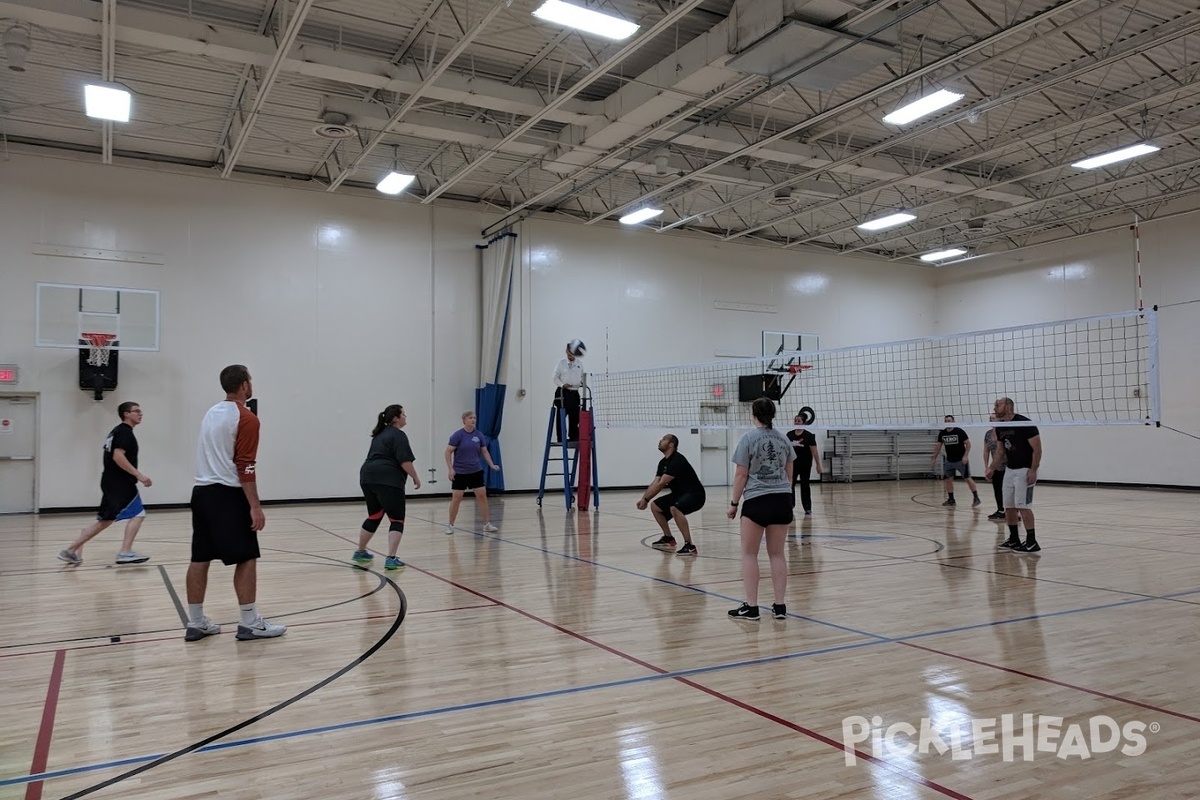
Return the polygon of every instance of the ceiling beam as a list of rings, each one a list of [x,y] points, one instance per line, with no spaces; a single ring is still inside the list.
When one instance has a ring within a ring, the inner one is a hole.
[[[859,107],[897,89],[907,87],[910,83],[947,67],[952,67],[964,57],[993,46],[1007,38],[1022,32],[1078,6],[1086,4],[1089,0],[1064,0],[1058,4],[1009,27],[878,86],[849,100],[815,114],[796,124],[788,127],[712,162],[700,171],[716,167],[752,153],[774,142],[789,138]],[[604,217],[635,207],[661,192],[674,187],[670,181],[657,191],[646,194],[630,202],[612,209]],[[802,173],[752,196],[760,196],[777,189],[785,188],[810,177],[812,173]],[[674,223],[656,229],[660,232],[694,221],[704,214],[688,216]],[[727,210],[735,204],[726,204],[706,214]]]
[[[378,133],[366,144],[358,155],[327,187],[327,191],[333,192],[364,163],[372,151],[390,134],[394,127],[415,105],[424,94],[467,48],[487,27],[497,15],[510,6],[513,0],[499,0],[484,15],[446,54],[420,85],[412,92],[396,110]]]
[[[115,21],[116,7],[116,0],[103,0],[102,7],[101,36],[101,72],[102,80],[106,82],[113,82],[115,78],[115,37],[116,25]],[[113,160],[113,122],[105,119],[102,123],[102,140],[101,151],[103,164],[111,164]]]
[[[984,112],[1042,91],[1047,88],[1073,79],[1090,72],[1116,63],[1128,57],[1200,31],[1200,12],[1192,12],[1122,42],[1120,47],[1111,48],[1103,58],[1080,59],[1043,76],[1038,82],[1019,87],[978,103],[969,108],[912,130],[907,133],[892,137],[864,150],[781,183],[780,187],[823,174],[836,165],[853,163],[864,156],[877,154],[897,145],[917,140],[943,128],[962,123],[974,114]],[[667,230],[687,222],[685,218],[657,230]],[[803,211],[775,219],[774,224],[790,219]],[[727,204],[708,212],[713,213],[729,209],[734,204]],[[755,196],[739,199],[738,204],[747,202]],[[625,208],[635,205],[638,200],[621,207]]]
[[[509,133],[500,144],[517,139],[557,109],[568,103],[573,97],[599,79],[608,75],[628,57],[656,38],[658,34],[668,29],[706,0],[684,0],[680,4],[644,33],[622,47],[589,74],[578,81],[539,111]],[[500,151],[497,147],[486,151],[474,160],[465,165],[423,198],[422,203],[428,204],[463,179]]]
[[[265,72],[260,79],[252,106],[243,120],[237,139],[227,155],[222,171],[222,177],[228,177],[232,172],[237,162],[249,141],[254,126],[265,104],[270,91],[283,70],[283,63],[294,43],[315,0],[297,0],[296,7],[279,42],[275,53]]]
[[[1120,113],[1164,99],[1190,98],[1200,93],[1200,85],[1180,87],[1159,95],[1073,123],[1055,132],[1067,131],[1077,126],[1090,126],[1107,116]],[[854,247],[846,252],[855,252],[877,248],[896,241],[907,239],[920,234],[936,232],[950,228],[957,228],[960,223],[954,222],[920,230],[899,234],[894,233],[886,238],[876,239]],[[981,213],[977,216],[984,219],[995,219],[1016,215],[1031,205],[1069,196],[1072,192],[1057,195],[1037,198],[1028,202],[993,211]],[[1063,170],[1070,158],[1063,162],[1051,165],[1013,179],[1022,181]],[[828,230],[784,246],[788,247],[847,230],[858,225],[854,223],[843,227]],[[922,211],[960,198],[947,198],[912,207],[910,211]],[[1156,139],[1168,138],[1172,136],[1181,136],[1198,129],[1198,125],[1176,131],[1166,132]],[[1089,191],[1085,189],[1076,193]]]
[[[267,67],[279,49],[270,37],[138,8],[125,8],[116,31],[116,41],[156,50],[187,54],[229,63]],[[285,58],[280,66],[283,72],[401,94],[411,94],[426,78],[414,65],[397,65],[384,58],[370,57],[304,41],[294,47],[290,58]],[[543,110],[546,104],[537,90],[483,78],[449,74],[426,91],[425,96],[441,101],[464,104],[499,112],[526,115]],[[40,27],[97,37],[101,35],[101,4],[95,0],[0,0],[0,18],[26,22]],[[575,101],[557,108],[548,119],[569,124],[586,124],[604,111],[600,102]]]

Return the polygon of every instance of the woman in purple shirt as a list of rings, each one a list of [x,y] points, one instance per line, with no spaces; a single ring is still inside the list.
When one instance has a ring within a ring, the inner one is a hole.
[[[484,461],[491,470],[499,470],[498,466],[493,462],[487,449],[487,438],[476,429],[476,413],[468,411],[462,414],[463,427],[451,435],[445,454],[448,473],[451,480],[452,496],[449,508],[448,522],[443,531],[448,535],[453,534],[455,521],[465,490],[472,490],[484,524],[482,530],[486,532],[495,532],[499,528],[490,523],[489,510],[483,468]]]

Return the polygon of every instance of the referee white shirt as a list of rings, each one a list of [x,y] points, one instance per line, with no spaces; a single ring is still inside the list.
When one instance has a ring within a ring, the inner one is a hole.
[[[578,356],[573,362],[565,357],[558,362],[553,377],[555,386],[564,386],[578,390],[582,383],[584,372],[582,363]]]

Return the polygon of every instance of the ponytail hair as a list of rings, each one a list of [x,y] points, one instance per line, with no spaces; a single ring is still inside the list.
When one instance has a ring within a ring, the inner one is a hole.
[[[390,427],[392,423],[403,411],[403,407],[398,404],[391,404],[379,413],[376,424],[371,434],[372,438],[378,436],[385,428]]]
[[[752,415],[767,428],[773,428],[773,420],[776,414],[776,407],[773,401],[766,397],[761,397],[753,401],[752,408]]]

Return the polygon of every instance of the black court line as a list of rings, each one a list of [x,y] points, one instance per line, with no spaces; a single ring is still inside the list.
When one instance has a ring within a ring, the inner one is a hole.
[[[186,626],[189,620],[180,598],[171,581],[164,565],[158,564],[158,569],[183,625]]]
[[[0,651],[30,647],[41,647],[67,644],[132,636],[152,635],[170,632],[178,632],[177,628],[127,632],[115,634],[108,633],[57,640],[0,645]],[[274,618],[286,618],[311,613],[357,602],[366,598],[384,589],[387,585],[384,576],[379,575],[380,582],[374,589],[349,599],[338,601],[321,606],[271,615]],[[343,569],[355,569],[355,565],[342,563],[339,560],[315,554],[299,553],[331,561]],[[290,563],[309,564],[304,561],[275,561],[271,563]],[[292,554],[297,551],[274,550],[262,548],[269,552],[278,552]],[[186,611],[179,610],[185,626],[187,622]],[[234,622],[222,622],[218,624],[234,625]]]
[[[291,697],[256,715],[209,736],[114,777],[100,782],[62,798],[62,800],[76,800],[172,761],[231,735],[260,721],[288,707],[323,688],[363,663],[389,641],[399,629],[405,618],[408,608],[407,599],[400,587],[389,578],[366,568],[355,567],[360,570],[373,573],[394,590],[399,600],[400,606],[394,621],[387,631],[369,648],[351,662],[327,677]],[[303,553],[295,553],[330,560],[335,560],[324,556]],[[264,643],[258,646],[270,646]]]

